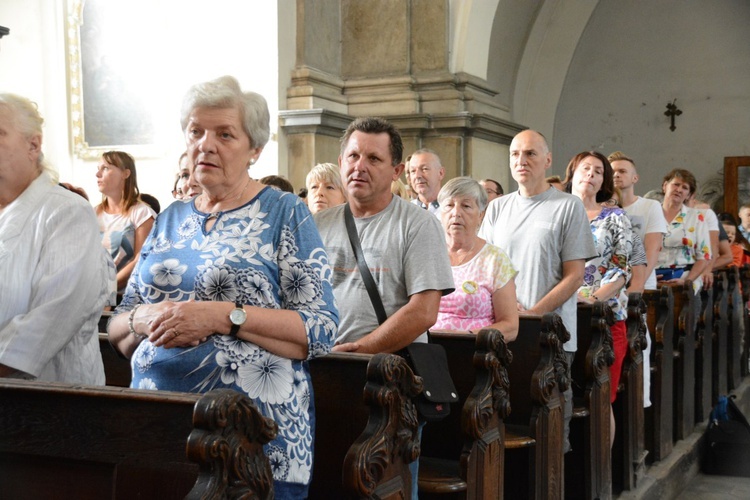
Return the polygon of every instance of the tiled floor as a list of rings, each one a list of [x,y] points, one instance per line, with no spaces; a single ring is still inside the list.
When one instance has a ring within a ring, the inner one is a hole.
[[[678,500],[712,500],[741,499],[745,500],[750,499],[750,478],[741,477],[717,476],[713,475],[698,474],[691,481],[683,492],[676,497]]]

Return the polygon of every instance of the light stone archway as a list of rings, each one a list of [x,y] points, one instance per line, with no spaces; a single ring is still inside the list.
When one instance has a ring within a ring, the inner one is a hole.
[[[598,2],[589,0],[546,0],[540,9],[531,29],[521,59],[513,95],[512,118],[515,122],[520,123],[543,133],[551,144],[556,112],[568,70],[580,38]]]
[[[500,0],[450,0],[450,71],[454,73],[464,72],[486,80],[488,75],[489,53],[490,49],[489,42],[492,33],[493,23]]]

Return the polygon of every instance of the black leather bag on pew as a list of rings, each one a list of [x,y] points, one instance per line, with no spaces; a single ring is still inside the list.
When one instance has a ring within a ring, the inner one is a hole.
[[[702,468],[704,473],[717,475],[750,477],[750,424],[734,402],[735,396],[721,396],[711,412],[710,422],[705,434],[706,448]]]
[[[396,353],[404,358],[408,362],[414,373],[423,379],[423,390],[417,398],[416,405],[420,418],[425,421],[438,421],[450,415],[450,404],[458,402],[458,395],[449,371],[446,353],[442,346],[430,343],[419,343],[415,342]],[[383,303],[375,282],[365,261],[355,223],[348,203],[344,209],[346,226],[349,239],[357,261],[358,267],[377,317],[379,324],[385,323],[387,316]]]

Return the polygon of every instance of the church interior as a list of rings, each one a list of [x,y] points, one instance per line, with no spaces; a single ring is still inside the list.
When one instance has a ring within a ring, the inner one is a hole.
[[[515,134],[530,128],[545,135],[553,156],[549,174],[564,177],[568,161],[580,151],[623,152],[638,164],[637,195],[661,189],[663,176],[674,168],[688,169],[698,180],[698,195],[716,211],[735,213],[750,197],[750,3],[745,0],[668,0],[628,2],[613,0],[179,0],[1,0],[0,5],[0,91],[20,94],[36,102],[44,119],[44,155],[63,181],[97,194],[96,168],[103,152],[116,149],[128,152],[136,159],[140,189],[168,207],[185,140],[179,122],[181,97],[191,85],[229,74],[267,99],[271,115],[271,138],[249,173],[254,179],[280,174],[299,191],[314,164],[338,161],[341,134],[355,117],[384,116],[401,130],[405,154],[425,147],[438,152],[445,168],[445,180],[459,176],[499,180],[507,193],[518,188],[510,173],[509,146]],[[664,407],[640,408],[634,422],[627,420],[643,393],[627,393],[614,413],[622,432],[602,473],[591,460],[606,450],[592,448],[564,461],[566,472],[558,471],[546,456],[523,455],[523,474],[539,474],[506,498],[551,497],[566,491],[569,498],[677,498],[685,482],[697,474],[705,443],[696,430],[707,421],[717,393],[738,392],[746,416],[750,405],[750,320],[746,305],[750,296],[750,268],[719,279],[727,290],[722,303],[715,289],[708,324],[703,310],[686,312],[695,323],[690,364],[679,341],[681,312],[697,308],[690,297],[649,295],[633,311],[633,340],[641,324],[669,326],[669,364],[656,366],[669,374],[663,379],[652,375],[652,384],[663,383]],[[679,391],[681,377],[700,378],[712,325],[718,319],[730,336],[720,346],[728,356],[714,380],[710,369],[685,404]],[[231,402],[200,399],[196,394],[157,407],[140,400],[131,403],[143,413],[173,411],[182,432],[191,432],[195,407],[208,413]],[[465,448],[443,473],[453,479],[460,463],[466,490],[466,475],[495,463],[489,452],[477,461],[477,449],[497,450],[477,437],[471,461]],[[361,398],[361,386],[373,388],[375,367],[391,376],[381,358],[377,367],[349,366],[349,376],[359,384],[351,397]],[[483,348],[496,365],[484,368],[488,380],[508,359],[488,337]],[[130,367],[109,352],[110,376],[127,388]],[[29,412],[44,413],[44,402],[59,396],[51,390],[26,403]],[[366,481],[345,477],[346,493],[366,491]],[[489,424],[495,433],[502,424],[502,405],[495,404]],[[441,342],[457,356],[467,348],[447,335]],[[541,359],[551,374],[555,369],[552,343]],[[586,313],[592,325],[603,325],[608,319],[592,309]],[[334,369],[321,362],[313,367],[324,380]],[[430,498],[465,498],[454,491],[442,496],[437,485]],[[539,417],[536,430],[540,442],[549,422]],[[377,472],[391,478],[405,477],[402,469]],[[540,320],[521,329],[555,328]],[[507,425],[503,439],[512,442],[516,430]],[[388,483],[381,481],[378,498],[388,497]],[[137,466],[122,482],[139,480]],[[128,422],[128,432],[139,432],[138,422]],[[353,410],[352,422],[367,418]],[[580,468],[580,475],[568,476],[567,469]],[[593,346],[601,332],[592,326]],[[461,391],[471,393],[473,377]],[[462,412],[454,408],[455,428]],[[546,402],[541,411],[558,411]],[[640,370],[640,351],[632,360]],[[185,477],[177,477],[174,484],[186,485]],[[205,451],[201,471],[210,462]]]

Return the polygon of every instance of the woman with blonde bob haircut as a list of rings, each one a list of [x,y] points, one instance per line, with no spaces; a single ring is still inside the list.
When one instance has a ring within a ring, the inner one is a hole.
[[[437,321],[433,329],[472,331],[487,327],[499,329],[507,343],[516,339],[519,323],[516,299],[515,277],[517,273],[505,251],[476,236],[488,202],[487,193],[480,183],[468,177],[457,177],[447,182],[438,193],[439,212],[444,230],[455,284],[455,292],[442,296]]]
[[[322,210],[346,203],[347,199],[346,192],[343,185],[338,167],[332,163],[321,163],[314,166],[308,174],[306,178],[306,186],[308,190],[307,202],[312,215]]]

